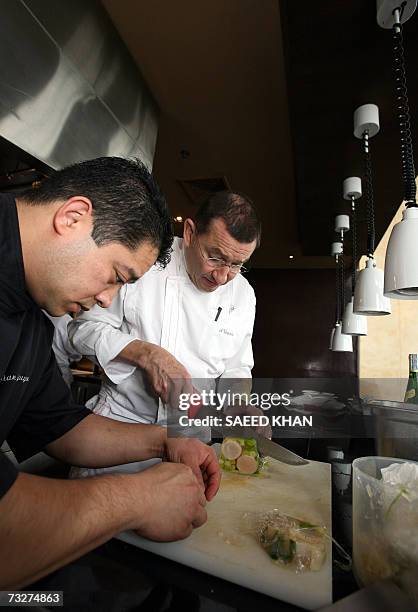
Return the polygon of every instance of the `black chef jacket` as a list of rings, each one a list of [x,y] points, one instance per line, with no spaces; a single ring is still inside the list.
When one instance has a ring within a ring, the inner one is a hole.
[[[16,205],[13,196],[4,193],[0,197],[0,445],[6,440],[20,462],[37,453],[49,443],[62,436],[91,412],[84,407],[73,404],[70,392],[60,373],[51,347],[54,330],[53,324],[48,320],[26,291],[22,253]],[[16,469],[0,450],[0,497],[10,488],[17,476]]]

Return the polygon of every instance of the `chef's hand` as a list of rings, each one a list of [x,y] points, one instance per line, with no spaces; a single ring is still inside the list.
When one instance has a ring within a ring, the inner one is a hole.
[[[206,445],[199,440],[190,438],[167,438],[165,445],[165,458],[169,461],[177,463],[182,463],[190,467],[203,490],[208,501],[212,500],[216,494],[219,488],[221,476],[218,460],[213,448]]]
[[[191,468],[179,463],[161,463],[135,475],[129,475],[130,480],[130,497],[135,496],[135,491],[139,490],[141,496],[140,505],[141,509],[140,516],[134,520],[131,526],[138,534],[151,540],[168,542],[183,539],[189,536],[195,528],[200,526],[206,522],[207,516],[205,508],[206,500],[201,486],[198,482]]]
[[[224,409],[224,414],[229,416],[242,416],[246,415],[255,416],[265,415],[266,413],[261,409],[255,406],[245,405],[241,406],[238,405],[234,406],[229,406]],[[255,431],[266,438],[271,439],[272,437],[272,429],[270,423],[264,426],[262,425],[254,427],[253,428]]]
[[[156,344],[139,340],[134,340],[123,349],[119,355],[123,359],[138,366],[145,371],[149,382],[154,392],[165,403],[175,409],[179,407],[178,400],[181,393],[191,394],[196,392],[191,381],[191,376],[185,367],[169,352]]]

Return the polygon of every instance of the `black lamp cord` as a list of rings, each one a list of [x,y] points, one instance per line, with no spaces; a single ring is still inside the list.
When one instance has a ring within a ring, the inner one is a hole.
[[[337,255],[336,258],[336,312],[336,322],[338,323],[340,320],[340,284],[339,263],[339,259],[340,255]]]
[[[344,312],[345,304],[345,284],[344,261],[344,235],[342,232],[341,236],[342,252],[336,255],[336,318],[336,322],[342,322]]]
[[[401,145],[401,154],[402,172],[404,187],[404,198],[407,207],[416,207],[416,189],[414,160],[412,139],[410,123],[410,116],[406,80],[406,74],[403,41],[401,19],[404,10],[405,2],[398,9],[393,11],[395,22],[393,26],[394,78],[395,76],[395,88],[396,106],[398,114],[400,131]]]
[[[351,195],[352,208],[351,217],[352,239],[352,296],[354,296],[356,280],[356,274],[357,270],[356,266],[357,262],[357,236],[356,213],[355,198]]]
[[[342,323],[345,306],[345,282],[344,263],[344,259],[343,252],[339,257],[340,279],[340,319],[339,319]]]
[[[367,226],[367,252],[369,257],[373,257],[375,249],[375,222],[374,209],[373,186],[373,178],[371,157],[368,130],[363,133],[363,139],[365,159],[365,179]]]

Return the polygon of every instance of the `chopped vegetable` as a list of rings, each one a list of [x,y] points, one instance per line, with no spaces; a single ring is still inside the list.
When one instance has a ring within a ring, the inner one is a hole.
[[[247,475],[251,475],[259,472],[263,463],[257,448],[257,441],[252,438],[236,438],[226,437],[222,443],[219,461],[222,468],[226,471],[235,472]]]
[[[242,454],[236,461],[236,467],[238,471],[244,474],[248,474],[248,475],[256,473],[259,467],[259,462],[254,456]]]
[[[268,551],[273,560],[279,560],[286,564],[292,561],[295,555],[296,545],[294,541],[287,538],[277,537],[270,546]]]
[[[293,564],[297,571],[316,571],[320,570],[324,562],[326,554],[324,530],[320,527],[277,512],[272,512],[265,517],[260,533],[260,543],[273,560],[286,564]]]
[[[229,460],[235,460],[239,458],[242,453],[242,448],[240,444],[236,441],[231,439],[226,439],[222,446],[222,452],[224,457]]]

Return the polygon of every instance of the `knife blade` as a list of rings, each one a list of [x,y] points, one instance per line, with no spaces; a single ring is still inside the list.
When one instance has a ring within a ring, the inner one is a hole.
[[[271,457],[289,465],[299,466],[309,464],[309,461],[303,458],[275,442],[266,438],[250,427],[245,427],[238,426],[234,427],[223,427],[222,432],[223,436],[250,438],[256,439],[259,452],[263,455]]]

